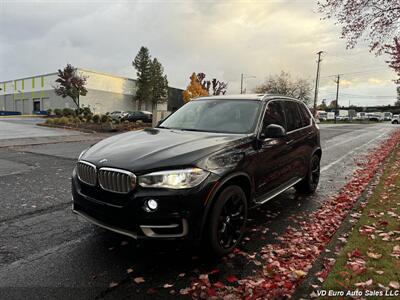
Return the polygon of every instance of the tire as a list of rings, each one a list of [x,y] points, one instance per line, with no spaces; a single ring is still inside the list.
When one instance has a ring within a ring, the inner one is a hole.
[[[316,154],[314,154],[311,159],[309,163],[308,173],[304,179],[296,185],[295,184],[295,188],[298,192],[306,194],[313,194],[316,190],[318,185],[320,174],[320,157]]]
[[[233,185],[227,187],[220,193],[213,206],[207,221],[207,225],[203,245],[207,252],[211,251],[212,256],[222,256],[227,254],[233,250],[240,242],[243,236],[246,225],[247,217],[247,202],[245,194],[239,186]]]
[[[398,121],[393,121],[392,124],[398,124]]]

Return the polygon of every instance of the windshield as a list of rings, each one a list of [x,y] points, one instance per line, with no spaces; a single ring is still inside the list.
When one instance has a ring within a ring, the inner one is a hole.
[[[261,101],[241,100],[193,100],[182,107],[163,122],[158,127],[185,130],[213,132],[232,133],[236,133],[240,134],[253,132],[255,127],[261,104]]]

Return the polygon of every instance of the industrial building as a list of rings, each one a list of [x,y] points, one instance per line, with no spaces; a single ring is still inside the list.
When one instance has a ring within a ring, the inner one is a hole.
[[[76,108],[75,102],[68,97],[64,98],[56,94],[54,90],[58,72],[0,82],[0,111],[16,111],[22,114],[30,114],[51,109]],[[95,114],[100,114],[118,110],[131,111],[138,110],[138,100],[135,99],[135,94],[137,89],[136,80],[115,75],[78,68],[78,73],[87,78],[87,82],[86,87],[88,91],[87,96],[80,96],[80,106],[89,106]],[[183,105],[182,90],[169,87],[167,106],[167,111],[174,111]],[[141,110],[153,111],[152,103],[142,103]]]

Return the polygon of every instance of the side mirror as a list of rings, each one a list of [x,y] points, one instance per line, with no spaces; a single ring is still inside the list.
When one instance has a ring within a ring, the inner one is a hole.
[[[285,136],[286,135],[286,131],[282,126],[275,124],[271,124],[264,128],[261,134],[261,138],[280,138]]]

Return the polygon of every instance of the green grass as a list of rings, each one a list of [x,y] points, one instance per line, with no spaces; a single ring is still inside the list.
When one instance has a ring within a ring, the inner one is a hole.
[[[400,281],[400,260],[391,256],[394,245],[400,245],[400,241],[395,241],[400,235],[395,233],[391,237],[391,241],[383,241],[382,237],[378,236],[379,232],[374,234],[376,239],[371,239],[370,235],[364,235],[360,234],[359,230],[364,225],[374,226],[377,230],[381,230],[386,233],[392,231],[399,231],[400,227],[399,220],[387,213],[390,211],[400,215],[400,177],[399,173],[400,151],[398,146],[394,151],[392,156],[385,166],[385,170],[375,190],[368,200],[367,204],[363,209],[360,219],[354,227],[348,238],[347,243],[340,252],[332,269],[324,283],[322,288],[326,290],[355,290],[357,287],[353,284],[373,279],[373,284],[365,288],[369,290],[381,290],[378,284],[381,284],[387,287],[391,281]],[[346,265],[348,261],[348,254],[357,249],[360,251],[363,259],[366,261],[366,270],[360,274],[356,274],[349,268]],[[378,259],[368,257],[367,252],[372,252],[383,256]],[[370,217],[371,211],[375,213],[376,217]],[[383,272],[381,275],[376,272]],[[368,299],[373,299],[373,297],[368,297]]]

